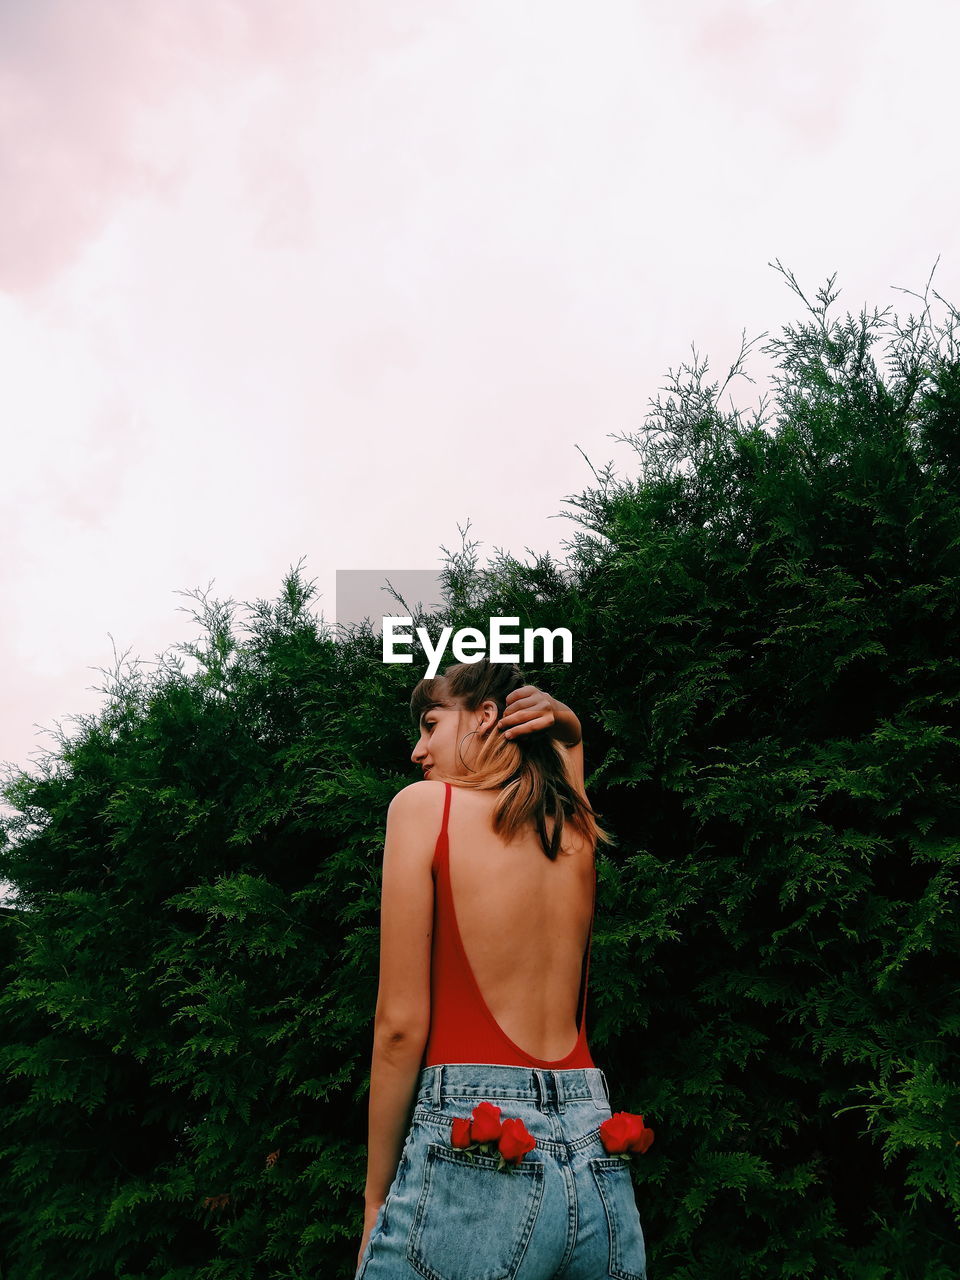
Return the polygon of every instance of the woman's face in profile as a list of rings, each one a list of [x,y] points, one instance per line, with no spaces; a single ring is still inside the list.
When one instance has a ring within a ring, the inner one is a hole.
[[[466,772],[458,750],[460,742],[469,731],[465,728],[461,729],[462,705],[454,698],[453,705],[431,707],[422,713],[420,723],[420,735],[411,755],[412,762],[424,771],[424,778],[431,778],[441,774],[448,778],[460,776]],[[468,738],[463,744],[462,754],[464,761],[469,762],[472,738]]]

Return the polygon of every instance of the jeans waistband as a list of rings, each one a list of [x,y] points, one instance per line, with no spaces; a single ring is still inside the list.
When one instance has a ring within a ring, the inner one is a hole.
[[[601,1107],[609,1105],[609,1092],[605,1075],[599,1067],[558,1070],[496,1064],[453,1063],[433,1065],[422,1069],[419,1079],[416,1102],[440,1110],[444,1099],[529,1099],[540,1107],[555,1106],[561,1110],[566,1102],[591,1100]]]

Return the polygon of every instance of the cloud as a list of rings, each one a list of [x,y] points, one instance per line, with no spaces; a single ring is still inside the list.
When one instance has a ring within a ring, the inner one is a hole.
[[[0,4],[0,188],[5,193],[0,214],[0,289],[15,293],[37,291],[73,262],[86,244],[100,232],[119,200],[142,195],[169,193],[186,174],[190,127],[176,105],[182,96],[194,110],[198,99],[214,106],[237,76],[250,77],[271,66],[295,74],[316,58],[339,74],[412,37],[420,23],[407,14],[400,23],[371,0],[265,5],[256,0],[165,0],[161,5],[149,0],[31,0],[30,4]],[[266,239],[291,240],[301,234],[303,213],[272,210],[264,229]],[[303,198],[290,179],[292,205]],[[419,5],[418,20],[429,5]]]
[[[855,5],[831,13],[828,39],[823,21],[812,23],[803,7],[764,5],[745,9],[740,3],[706,10],[691,39],[691,52],[713,95],[733,105],[742,115],[765,120],[786,145],[814,152],[840,140],[847,104],[855,98],[867,55],[877,35],[879,23],[865,24],[863,7]]]

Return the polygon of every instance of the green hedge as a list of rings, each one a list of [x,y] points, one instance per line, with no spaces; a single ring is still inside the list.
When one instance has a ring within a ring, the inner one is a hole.
[[[929,303],[904,325],[876,314],[828,322],[832,279],[804,320],[764,346],[776,362],[773,411],[721,410],[726,384],[705,384],[706,363],[685,366],[634,437],[638,474],[620,479],[608,464],[588,491],[567,500],[576,527],[565,562],[500,554],[481,568],[473,542],[447,557],[447,610],[418,623],[485,626],[493,614],[573,630],[574,663],[526,670],[582,718],[590,797],[618,844],[601,852],[587,1032],[618,1109],[642,1112],[658,1136],[635,1174],[651,1280],[835,1277],[853,1280],[948,1280],[960,1273],[960,934],[957,915],[960,752],[960,374],[953,307],[940,327]],[[239,607],[198,597],[199,642],[170,651],[153,671],[136,661],[111,673],[103,711],[83,719],[32,772],[10,771],[0,867],[20,895],[1,920],[0,1240],[5,1280],[224,1280],[352,1276],[361,1229],[367,1078],[376,992],[380,857],[387,804],[414,776],[406,701],[415,668],[381,664],[379,640],[362,627],[339,639],[309,609],[314,591],[296,565],[275,601]],[[890,336],[883,374],[870,351],[885,328]]]

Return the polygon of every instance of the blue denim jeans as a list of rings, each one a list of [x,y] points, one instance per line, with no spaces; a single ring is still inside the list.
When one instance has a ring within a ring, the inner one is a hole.
[[[612,1115],[605,1078],[599,1068],[557,1070],[481,1064],[452,1064],[427,1067],[421,1072],[412,1120],[394,1179],[376,1220],[354,1280],[642,1280],[646,1280],[645,1244],[629,1167],[618,1155],[610,1156],[602,1145],[598,1127]],[[469,1116],[482,1099],[501,1107],[501,1120],[519,1116],[537,1144],[515,1166],[500,1172],[495,1158],[451,1146],[452,1120]]]

